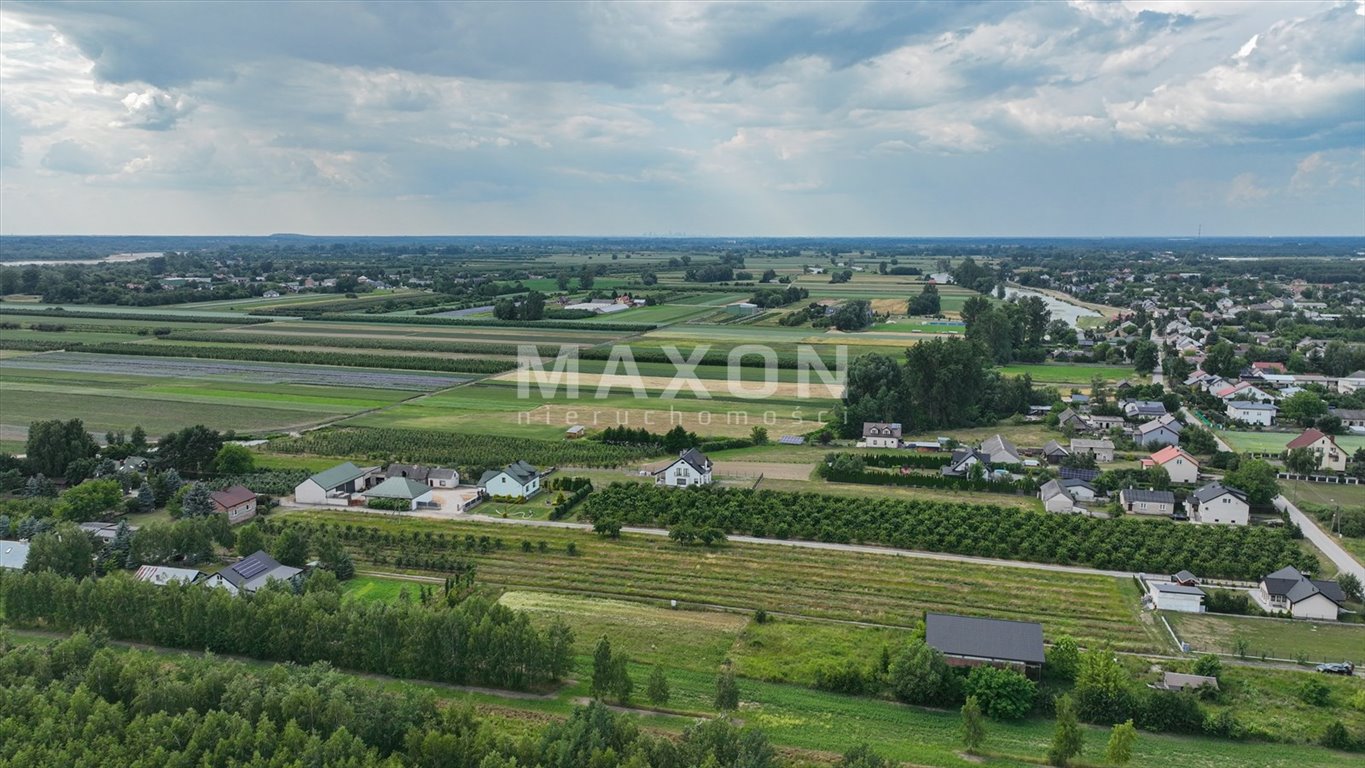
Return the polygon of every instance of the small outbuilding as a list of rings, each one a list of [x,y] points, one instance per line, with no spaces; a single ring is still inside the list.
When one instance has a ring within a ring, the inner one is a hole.
[[[409,511],[416,509],[420,506],[433,504],[433,493],[431,487],[424,483],[409,478],[397,477],[391,477],[364,493],[367,501],[378,499],[394,500],[407,503]]]
[[[1043,634],[1041,624],[1034,622],[1025,622],[935,613],[927,613],[925,619],[926,643],[943,654],[948,664],[967,667],[989,665],[1018,669],[1031,678],[1038,679],[1044,662]]]

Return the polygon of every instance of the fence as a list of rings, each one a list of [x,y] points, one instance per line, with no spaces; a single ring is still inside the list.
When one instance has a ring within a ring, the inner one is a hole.
[[[1357,485],[1361,484],[1361,479],[1356,477],[1341,475],[1305,475],[1283,472],[1278,472],[1277,478],[1283,480],[1293,480],[1327,484],[1348,485]]]

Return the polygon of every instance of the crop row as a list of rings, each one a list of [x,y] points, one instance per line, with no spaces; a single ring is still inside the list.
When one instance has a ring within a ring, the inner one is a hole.
[[[60,308],[40,309],[15,307],[0,307],[0,315],[40,315],[47,317],[66,319],[93,319],[138,320],[150,322],[171,322],[229,324],[242,325],[272,322],[266,318],[243,317],[237,318],[227,318],[175,313],[156,313],[71,310]]]
[[[760,608],[818,619],[853,620],[908,627],[918,623],[924,610],[949,610],[1005,618],[1043,620],[1049,636],[1069,632],[1085,643],[1105,639],[1126,650],[1153,650],[1155,642],[1137,622],[1117,579],[1086,575],[1059,581],[1042,572],[973,565],[945,569],[935,561],[789,549],[762,545],[732,544],[713,550],[679,546],[660,538],[628,536],[619,541],[595,542],[579,531],[527,530],[520,535],[549,543],[548,550],[530,554],[518,547],[518,533],[503,526],[462,523],[433,531],[431,521],[385,519],[381,527],[336,522],[340,515],[302,523],[302,516],[290,515],[275,519],[291,524],[328,525],[362,564],[446,573],[445,564],[470,559],[477,563],[479,581],[498,586],[596,594],[641,600],[669,600],[718,605],[749,611]],[[504,538],[504,546],[483,546],[490,533]],[[577,542],[576,555],[566,555],[568,543]]]
[[[1286,530],[1263,527],[1195,525],[1127,518],[1103,519],[1072,515],[1059,515],[995,506],[919,500],[835,497],[818,494],[736,489],[700,488],[681,491],[635,484],[614,484],[590,496],[579,509],[602,530],[618,529],[622,525],[714,527],[731,533],[845,543],[875,543],[899,548],[1152,573],[1172,573],[1185,568],[1204,577],[1254,579],[1287,565],[1311,569],[1312,562]]]
[[[373,316],[358,314],[323,314],[316,319],[325,321],[339,322],[413,324],[451,326],[480,327],[539,328],[597,331],[642,332],[657,329],[657,324],[649,323],[595,323],[587,324],[577,321],[555,321],[551,320],[529,321],[504,320],[477,318],[449,318],[429,316]]]
[[[242,347],[216,347],[164,344],[106,343],[102,344],[68,345],[68,348],[90,353],[225,360],[234,360],[406,370],[420,370],[478,374],[501,373],[515,368],[514,361],[483,359],[395,356],[357,353],[345,353],[305,350]]]
[[[555,466],[612,467],[640,461],[659,455],[658,447],[615,446],[588,441],[555,441],[485,434],[473,434],[389,428],[346,427],[314,431],[298,437],[277,439],[270,443],[271,449],[282,453],[356,457],[365,459],[442,464],[464,468],[482,468],[502,466],[520,460],[542,467]]]
[[[466,354],[515,356],[519,351],[519,345],[502,343],[486,343],[449,340],[390,338],[357,338],[341,336],[297,335],[200,331],[184,331],[170,334],[167,339],[173,341],[235,343],[265,346],[287,346],[359,348]],[[559,345],[536,345],[538,355],[553,356],[559,352]]]

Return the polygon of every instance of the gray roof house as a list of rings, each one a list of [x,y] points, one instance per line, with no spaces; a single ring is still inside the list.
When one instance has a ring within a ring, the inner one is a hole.
[[[1346,597],[1337,582],[1311,579],[1291,565],[1263,577],[1260,584],[1261,596],[1272,610],[1288,612],[1295,618],[1310,618],[1335,620],[1338,609],[1344,604]]]
[[[954,476],[959,477],[967,475],[972,465],[980,463],[985,471],[989,471],[990,457],[974,449],[967,448],[954,451],[948,464],[941,468],[941,474],[945,476]]]
[[[983,442],[978,450],[989,457],[990,464],[1021,464],[1021,459],[1018,449],[1001,435],[997,434]]]
[[[253,593],[271,581],[284,581],[295,585],[302,569],[282,565],[263,551],[258,551],[253,554],[233,564],[210,576],[204,583],[207,587],[227,589],[233,595]]]
[[[29,543],[11,540],[0,540],[0,569],[22,570],[26,563],[29,550]]]
[[[1033,622],[1024,622],[934,613],[927,613],[925,617],[926,643],[943,654],[948,664],[956,666],[977,666],[983,664],[1023,668],[1025,673],[1036,679],[1044,662],[1043,634],[1041,624]]]
[[[1043,448],[1042,455],[1049,463],[1056,464],[1066,457],[1070,455],[1070,451],[1055,440],[1050,440]]]
[[[484,485],[501,474],[505,473],[518,482],[525,484],[538,476],[538,472],[535,467],[522,460],[507,465],[503,470],[488,470],[483,473],[480,479],[480,485]]]
[[[427,466],[394,463],[389,465],[386,470],[386,478],[405,478],[424,483],[427,482],[428,477],[431,470]]]
[[[135,579],[161,586],[173,583],[193,584],[203,578],[204,574],[194,569],[149,565],[143,565],[135,572]]]

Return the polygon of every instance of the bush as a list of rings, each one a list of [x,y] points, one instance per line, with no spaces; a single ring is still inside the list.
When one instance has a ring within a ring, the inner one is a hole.
[[[1035,684],[1023,675],[1013,670],[984,665],[973,668],[966,678],[964,689],[965,693],[976,698],[987,716],[997,719],[1017,720],[1026,716],[1032,708],[1036,689]]]
[[[1192,693],[1149,690],[1143,695],[1136,720],[1139,727],[1149,731],[1191,734],[1199,734],[1205,731],[1205,717],[1196,697]]]
[[[897,698],[906,703],[924,705],[942,704],[953,700],[955,693],[954,678],[941,653],[917,638],[906,644],[892,661],[889,671],[889,680],[892,691]]]
[[[840,666],[828,665],[818,668],[815,673],[814,687],[820,690],[851,695],[861,695],[870,691],[875,676],[861,668],[855,661],[849,660]]]
[[[1323,681],[1316,677],[1306,677],[1300,685],[1297,693],[1301,701],[1311,706],[1324,707],[1329,703],[1331,691],[1329,686]]]
[[[393,498],[367,498],[367,507],[374,509],[386,511],[399,511],[404,512],[411,511],[411,504],[408,500]]]

